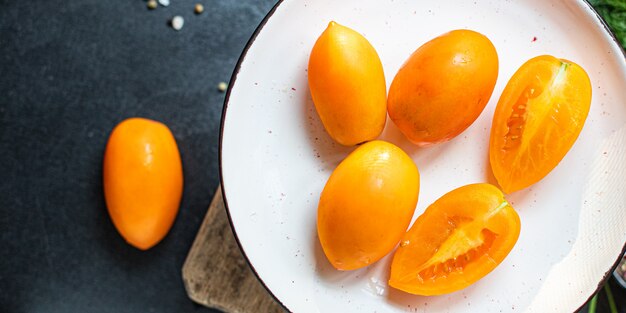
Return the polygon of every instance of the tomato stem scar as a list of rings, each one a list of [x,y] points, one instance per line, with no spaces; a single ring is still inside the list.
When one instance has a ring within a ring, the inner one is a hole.
[[[510,206],[509,205],[508,201],[504,200],[502,203],[493,209],[487,212],[487,213],[485,216],[485,220],[488,220],[499,212],[504,208],[508,206]]]
[[[559,69],[554,80],[554,84],[559,84],[562,82],[568,67],[570,66],[570,64],[562,61]]]

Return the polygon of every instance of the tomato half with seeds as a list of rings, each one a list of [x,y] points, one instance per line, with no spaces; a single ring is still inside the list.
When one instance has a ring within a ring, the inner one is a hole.
[[[555,168],[571,148],[581,132],[590,108],[592,87],[588,76],[582,67],[570,61],[546,55],[533,58],[521,66],[508,82],[498,102],[493,119],[489,150],[491,166],[495,177],[504,191],[508,193],[525,188],[539,181]]]
[[[518,239],[520,231],[520,219],[516,212],[505,199],[501,191],[493,185],[483,183],[463,186],[444,195],[428,207],[403,237],[392,261],[389,285],[397,289],[416,295],[440,295],[460,290],[474,283],[495,269],[511,251]]]

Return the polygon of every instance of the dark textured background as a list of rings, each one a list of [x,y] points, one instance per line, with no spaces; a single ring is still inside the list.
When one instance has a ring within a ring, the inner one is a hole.
[[[181,278],[182,265],[219,182],[217,154],[220,119],[224,96],[216,87],[220,81],[228,81],[238,58],[252,32],[273,5],[274,1],[171,0],[170,7],[149,11],[144,0],[108,1],[0,0],[0,312],[210,312],[187,299]],[[117,233],[108,217],[102,193],[101,166],[104,147],[110,131],[119,121],[132,116],[148,117],[166,123],[175,135],[182,157],[185,181],[183,198],[176,222],[164,241],[146,253],[126,244]],[[185,17],[184,28],[177,33],[166,23],[174,14]],[[196,2],[205,4],[205,12],[197,17],[193,11]]]
[[[274,2],[269,0],[172,0],[170,7],[149,11],[143,0],[112,1],[0,0],[0,312],[214,312],[194,304],[186,297],[181,277],[182,265],[218,183],[217,149],[220,117],[224,94],[217,91],[217,83],[228,80],[245,43]],[[120,121],[133,115],[160,120],[170,127],[178,142],[185,173],[185,187],[180,212],[168,236],[155,247],[145,253],[127,245],[117,233],[107,214],[102,193],[101,172],[102,155],[109,132]],[[186,24],[179,33],[166,24],[173,15],[183,15]],[[623,306],[626,293],[611,282],[613,293]],[[196,1],[205,4],[205,13],[196,17],[192,11]],[[606,297],[601,294],[597,312],[607,312]]]

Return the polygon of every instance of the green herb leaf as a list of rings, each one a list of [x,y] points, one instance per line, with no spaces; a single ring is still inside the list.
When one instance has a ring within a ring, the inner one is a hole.
[[[604,285],[604,289],[607,295],[607,298],[609,305],[611,313],[618,313],[617,307],[615,301],[610,287],[608,283],[608,282]]]
[[[626,0],[589,0],[589,2],[602,17],[611,29],[622,46],[626,49]]]
[[[592,299],[589,306],[588,313],[596,313],[597,306],[598,294],[597,292]]]

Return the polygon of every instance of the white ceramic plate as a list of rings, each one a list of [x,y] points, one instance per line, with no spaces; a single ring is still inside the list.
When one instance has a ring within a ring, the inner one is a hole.
[[[221,170],[224,194],[232,223],[242,249],[261,281],[288,310],[298,312],[570,312],[576,310],[593,294],[615,264],[626,241],[626,67],[624,54],[588,4],[582,1],[566,0],[491,1],[327,0],[291,0],[278,3],[253,36],[234,73],[225,105],[221,142]],[[427,41],[452,29],[467,28],[481,32],[491,39],[498,51],[500,64],[499,76],[493,95],[484,111],[472,126],[450,142],[423,149],[412,146],[389,120],[381,138],[402,147],[415,161],[421,172],[421,192],[414,219],[433,201],[450,190],[473,182],[492,182],[487,158],[489,131],[494,109],[503,88],[516,69],[533,56],[548,54],[574,61],[587,70],[593,86],[591,111],[579,139],[561,163],[544,179],[531,187],[507,196],[521,216],[522,230],[518,243],[500,266],[474,285],[449,295],[430,297],[408,295],[387,287],[390,256],[364,269],[348,272],[333,270],[322,253],[316,232],[316,214],[319,195],[332,170],[353,149],[336,145],[325,132],[314,108],[307,85],[307,63],[311,47],[331,19],[361,32],[377,50],[382,60],[388,85],[403,62],[415,49]]]

